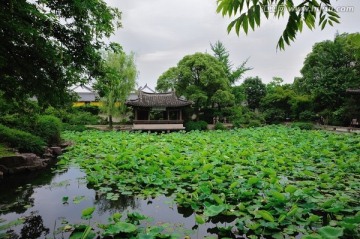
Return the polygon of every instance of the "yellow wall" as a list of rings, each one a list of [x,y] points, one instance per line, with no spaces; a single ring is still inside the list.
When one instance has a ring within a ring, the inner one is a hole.
[[[96,106],[100,107],[103,106],[103,102],[99,101],[94,101],[96,102],[90,102],[89,106],[90,105],[92,106]],[[86,105],[86,103],[84,102],[74,102],[73,105],[73,107],[78,107]],[[116,102],[115,105],[117,107],[119,107],[121,104],[121,102]]]

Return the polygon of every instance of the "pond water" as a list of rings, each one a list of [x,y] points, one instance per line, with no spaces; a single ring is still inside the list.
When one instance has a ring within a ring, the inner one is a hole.
[[[152,218],[154,220],[144,222],[148,225],[159,225],[166,224],[170,231],[178,232],[182,238],[187,234],[192,238],[202,238],[209,236],[216,238],[216,226],[227,226],[226,222],[212,222],[197,226],[196,227],[194,215],[191,211],[178,208],[171,197],[162,196],[151,199],[143,199],[130,196],[121,196],[117,201],[107,200],[105,195],[99,195],[92,189],[87,186],[84,173],[77,167],[72,166],[65,170],[50,170],[39,172],[35,174],[17,176],[8,178],[0,182],[0,238],[21,238],[25,239],[40,238],[69,238],[70,232],[65,233],[60,229],[66,225],[82,224],[89,222],[81,219],[81,214],[83,209],[94,206],[96,208],[90,220],[90,225],[95,225],[108,222],[108,218],[116,212],[119,212],[125,215],[129,212],[138,212]],[[3,228],[10,222],[14,222],[12,227]],[[18,224],[16,222],[18,218],[25,220]]]

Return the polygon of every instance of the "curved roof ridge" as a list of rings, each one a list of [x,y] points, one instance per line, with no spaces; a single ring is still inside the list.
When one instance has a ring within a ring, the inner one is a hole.
[[[133,100],[129,100],[125,103],[130,106],[149,107],[180,107],[190,105],[192,104],[192,102],[185,99],[184,99],[177,97],[175,91],[160,93],[152,93],[146,92],[139,90],[138,94],[138,98]]]

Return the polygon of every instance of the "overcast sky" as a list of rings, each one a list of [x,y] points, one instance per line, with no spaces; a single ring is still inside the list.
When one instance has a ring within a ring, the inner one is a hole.
[[[341,24],[337,24],[333,27],[329,26],[322,31],[318,29],[311,31],[304,27],[304,31],[298,35],[296,40],[291,46],[287,46],[285,51],[278,51],[275,47],[287,21],[272,18],[267,21],[265,17],[261,17],[261,27],[252,31],[246,36],[243,32],[238,37],[235,32],[227,33],[227,26],[230,20],[216,13],[216,0],[104,0],[111,6],[117,7],[122,13],[122,20],[123,28],[118,29],[111,40],[122,45],[126,52],[134,51],[136,55],[136,63],[139,73],[138,86],[148,85],[155,89],[157,78],[169,68],[176,65],[184,56],[198,52],[207,52],[212,54],[210,43],[214,43],[218,40],[224,43],[230,54],[230,59],[234,66],[238,66],[249,57],[247,66],[254,68],[244,76],[259,76],[266,84],[275,76],[282,77],[286,83],[292,83],[295,76],[300,76],[300,70],[307,54],[311,52],[312,45],[317,42],[334,38],[337,31],[351,33],[360,31],[360,0],[350,0],[332,1],[335,6],[353,6],[353,12],[340,12]]]

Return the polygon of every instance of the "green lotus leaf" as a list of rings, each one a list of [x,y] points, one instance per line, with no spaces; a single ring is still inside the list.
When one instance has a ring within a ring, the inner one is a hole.
[[[134,224],[123,222],[118,222],[114,224],[112,224],[105,230],[104,235],[105,236],[118,235],[116,234],[123,233],[131,233],[136,231],[137,229],[137,228]]]
[[[205,223],[206,222],[205,218],[201,215],[195,214],[195,221],[196,223],[201,225]]]
[[[322,237],[318,234],[312,234],[308,235],[305,235],[301,238],[304,239],[323,239],[323,237]]]
[[[225,205],[212,205],[210,206],[205,208],[204,213],[205,216],[210,217],[216,216],[223,212],[226,208]]]
[[[270,222],[274,222],[275,220],[271,213],[265,210],[259,210],[254,213],[260,216],[264,219]]]
[[[288,185],[287,187],[286,185],[285,192],[292,194],[297,190],[297,187],[293,185]]]
[[[91,218],[94,211],[95,211],[95,207],[89,207],[83,210],[82,211],[82,218],[85,219],[89,219]]]
[[[318,232],[324,239],[335,239],[340,237],[344,235],[343,234],[344,229],[342,228],[327,226],[326,226],[319,229]]]

